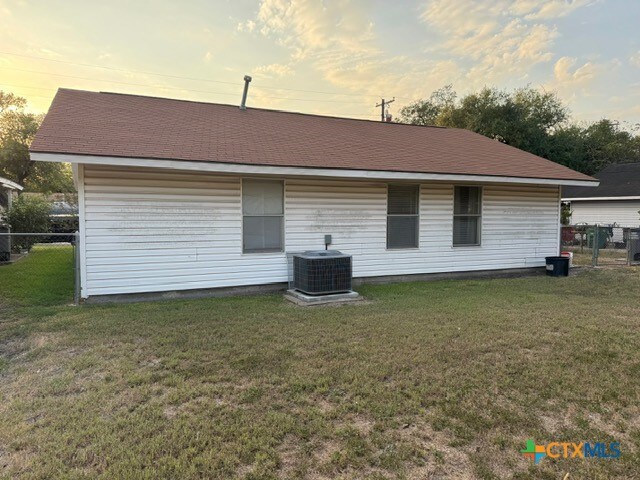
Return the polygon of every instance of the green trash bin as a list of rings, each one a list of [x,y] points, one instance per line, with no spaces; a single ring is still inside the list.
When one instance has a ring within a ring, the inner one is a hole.
[[[612,235],[612,229],[607,227],[598,227],[598,248],[602,249],[606,248],[607,243]],[[587,230],[587,246],[590,248],[594,248],[595,243],[594,239],[596,232],[596,228],[592,227]]]

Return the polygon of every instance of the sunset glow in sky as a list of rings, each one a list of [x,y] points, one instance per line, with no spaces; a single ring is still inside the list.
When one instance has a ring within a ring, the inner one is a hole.
[[[450,82],[461,95],[487,85],[510,89],[527,85],[557,91],[577,120],[597,120],[603,117],[640,123],[640,2],[631,0],[436,0],[414,1],[319,0],[149,1],[54,1],[0,0],[0,89],[27,97],[31,111],[45,111],[58,87],[143,94],[233,104],[240,103],[243,74],[253,75],[248,106],[374,119],[379,118],[379,97],[397,97],[390,111],[395,115],[401,106]]]

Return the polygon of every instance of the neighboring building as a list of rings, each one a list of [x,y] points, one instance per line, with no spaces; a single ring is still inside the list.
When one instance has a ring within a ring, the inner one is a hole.
[[[12,200],[14,195],[18,192],[23,190],[23,187],[14,182],[0,176],[0,220],[3,215],[11,206]]]
[[[72,203],[65,199],[63,194],[58,194],[57,196],[62,198],[57,198],[52,201],[52,207],[50,215],[51,225],[51,232],[59,234],[66,233],[73,233],[78,231],[79,225],[77,204]]]
[[[288,280],[287,253],[324,248],[325,234],[333,236],[330,248],[353,255],[354,277],[368,277],[541,267],[545,256],[559,254],[560,185],[597,186],[595,179],[544,159],[465,130],[417,126],[339,118],[148,97],[60,89],[30,149],[33,161],[72,162],[79,196],[81,288],[83,296],[214,288],[282,283]]]
[[[1,235],[9,232],[9,228],[4,221],[4,216],[11,206],[14,194],[19,191],[23,190],[23,187],[16,183],[2,177],[0,177],[0,263],[7,262],[11,259],[11,237],[8,235]]]
[[[596,224],[609,226],[632,227],[640,227],[640,163],[629,163],[611,165],[594,176],[600,180],[600,185],[596,188],[572,186],[563,188],[562,193],[563,202],[569,203],[572,213],[571,224]]]

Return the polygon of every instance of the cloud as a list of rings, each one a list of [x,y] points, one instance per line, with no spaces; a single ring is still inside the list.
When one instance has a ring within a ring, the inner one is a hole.
[[[640,68],[640,51],[639,51],[634,54],[630,56],[629,61],[630,64],[636,67]]]
[[[213,54],[209,51],[208,51],[204,54],[203,59],[203,61],[207,63],[208,63],[212,60],[213,56]]]
[[[370,102],[384,90],[383,84],[389,87],[395,83],[405,67],[386,57],[382,49],[377,46],[374,31],[375,25],[369,18],[369,4],[365,1],[356,1],[338,0],[326,3],[309,0],[262,0],[256,18],[256,28],[264,37],[272,39],[277,45],[285,48],[289,56],[286,63],[264,66],[265,73],[278,74],[285,76],[290,73],[295,65],[303,63],[319,74],[321,78],[340,88],[372,92]],[[396,73],[394,80],[388,82],[387,68],[394,68]]]
[[[265,77],[281,77],[291,75],[295,73],[293,69],[290,66],[282,64],[275,63],[273,64],[265,65],[257,67],[252,71],[257,75],[261,75]]]
[[[545,1],[533,0],[516,0],[509,10],[514,14],[519,15],[524,15],[527,20],[545,20],[556,19],[568,15],[574,11],[593,2],[593,0],[549,0]]]
[[[256,26],[256,23],[252,20],[246,20],[248,21],[238,23],[237,26],[237,31],[242,32],[253,32]]]
[[[344,0],[338,0],[327,3],[309,0],[263,0],[258,11],[257,20],[262,34],[276,39],[279,44],[294,49],[294,59],[303,59],[315,52],[336,49],[347,52],[360,52],[370,50],[371,46],[367,45],[373,38],[373,24],[368,19],[366,2],[351,2]]]
[[[273,40],[289,52],[287,65],[292,66],[303,63],[321,76],[325,80],[336,87],[361,94],[358,101],[365,105],[373,105],[380,95],[402,95],[413,98],[424,94],[425,89],[439,87],[460,74],[454,61],[386,54],[383,48],[385,42],[378,42],[374,23],[370,17],[370,3],[364,0],[358,1],[337,0],[332,2],[273,0],[262,0],[256,17],[257,29],[264,36]],[[342,96],[336,100],[345,100]]]
[[[472,65],[467,76],[473,81],[494,82],[509,76],[523,76],[536,64],[552,61],[554,40],[559,36],[556,26],[540,20],[566,15],[577,8],[586,4],[586,1],[575,0],[571,2],[520,0],[500,0],[492,1],[458,0],[454,2],[447,0],[433,0],[424,6],[420,18],[429,27],[441,34],[442,40],[436,50],[444,54],[468,59]]]
[[[554,66],[554,77],[558,86],[574,86],[587,83],[595,77],[598,69],[593,63],[587,62],[577,68],[573,68],[577,62],[577,58],[564,56],[557,61]]]
[[[242,23],[241,31],[250,31],[244,26],[253,21],[251,30],[271,40],[287,52],[286,60],[260,67],[258,72],[283,78],[291,73],[283,66],[300,71],[310,70],[335,87],[370,97],[360,100],[362,105],[372,104],[379,95],[404,97],[403,104],[447,83],[474,89],[490,83],[499,83],[506,79],[524,80],[535,65],[552,61],[554,57],[553,46],[560,33],[550,19],[566,15],[587,4],[587,0],[484,0],[431,0],[419,8],[419,20],[431,37],[438,37],[423,49],[423,55],[388,54],[386,41],[377,35],[376,25],[372,20],[372,5],[366,0],[335,0],[328,2],[309,0],[261,0],[256,16]],[[415,44],[419,46],[424,39],[416,36]]]

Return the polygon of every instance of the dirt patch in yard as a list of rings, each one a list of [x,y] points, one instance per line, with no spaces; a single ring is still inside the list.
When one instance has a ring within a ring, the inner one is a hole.
[[[463,449],[451,447],[454,437],[442,431],[435,431],[428,422],[420,422],[401,426],[397,431],[400,438],[414,445],[424,454],[424,465],[407,465],[407,478],[416,480],[427,478],[454,478],[465,480],[475,478],[473,466],[467,454]]]

